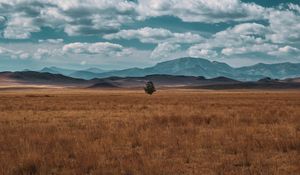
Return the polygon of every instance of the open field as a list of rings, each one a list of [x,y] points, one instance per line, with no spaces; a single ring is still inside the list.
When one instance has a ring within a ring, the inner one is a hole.
[[[142,91],[110,90],[72,90],[53,89],[49,90],[0,91],[0,174],[103,174],[122,174],[126,175],[145,174],[242,174],[248,175],[257,174],[300,174],[300,91],[207,91],[185,90],[162,90],[152,96],[148,96]]]

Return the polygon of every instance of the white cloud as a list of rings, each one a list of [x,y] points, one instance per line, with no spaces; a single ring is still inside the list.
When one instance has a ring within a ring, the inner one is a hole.
[[[299,13],[300,13],[300,6],[296,4],[290,3],[289,2],[288,6],[290,10],[293,10]]]
[[[126,39],[128,40],[133,39],[137,39],[144,43],[159,43],[163,42],[182,43],[193,43],[202,41],[203,39],[200,35],[191,33],[192,32],[180,33],[172,33],[171,31],[161,28],[154,28],[147,27],[143,28],[134,30],[122,30],[117,33],[104,35],[104,38],[109,40],[116,39]]]
[[[7,19],[3,16],[0,16],[0,26],[4,24],[6,20]]]
[[[274,10],[270,12],[269,19],[270,26],[269,27],[272,32],[272,34],[266,36],[273,42],[276,43],[289,43],[293,42],[298,41],[300,40],[300,32],[299,34],[300,28],[300,13],[295,12],[290,10],[280,10],[282,11],[276,10]],[[300,8],[299,6],[296,7]]]
[[[84,43],[76,42],[77,43],[72,43],[64,45],[62,50],[66,53],[85,54],[97,54],[111,56],[116,56],[120,57],[121,56],[129,55],[131,54],[131,50],[124,47],[118,44],[115,44],[107,42],[88,43]]]
[[[297,56],[300,54],[300,49],[290,46],[287,46],[289,45],[283,47],[277,48],[279,49],[268,53],[271,55],[276,56],[287,56],[291,57],[292,55],[292,57]]]
[[[210,58],[214,58],[218,56],[218,53],[216,51],[212,50],[204,49],[200,48],[196,45],[197,46],[190,47],[188,51],[188,55],[192,57]]]
[[[196,44],[189,48],[188,53],[192,56],[199,56],[211,58],[218,56],[218,55],[215,49],[223,49],[222,53],[225,55],[240,54],[245,53],[251,50],[259,50],[258,48],[254,49],[251,47],[262,46],[266,41],[264,37],[268,32],[269,34],[269,29],[265,26],[260,24],[254,23],[242,23],[215,34],[211,37],[203,42],[198,44]]]
[[[224,1],[215,0],[140,0],[136,2],[124,0],[74,0],[70,1],[54,0],[1,0],[0,5],[1,17],[7,16],[7,26],[4,33],[4,37],[11,39],[25,39],[30,37],[31,33],[40,31],[41,27],[47,26],[56,29],[60,29],[64,31],[69,35],[93,35],[109,33],[119,30],[122,25],[141,19],[152,17],[167,15],[175,16],[185,21],[212,23],[234,21],[246,21],[255,19],[261,19],[265,17],[266,9],[253,3],[243,3],[239,0],[222,0]]]
[[[242,23],[244,24],[239,24],[235,26],[224,31],[219,32],[214,35],[210,41],[210,45],[215,45],[216,47],[221,46],[233,46],[231,47],[236,46],[248,44],[260,44],[264,42],[264,38],[265,34],[269,32],[268,28],[265,26],[260,24],[254,23]]]
[[[0,0],[0,14],[7,17],[7,26],[4,31],[4,37],[10,39],[25,39],[30,37],[31,33],[40,31],[41,27],[45,26],[63,30],[70,35],[94,35],[118,30],[121,25],[133,21],[135,14],[135,8],[136,4],[130,1],[120,0],[74,0],[70,1],[52,0]]]
[[[290,53],[299,52],[300,50],[297,48],[289,46],[285,46],[280,48],[279,47],[279,52],[286,53]]]
[[[278,49],[278,46],[276,45],[264,43],[264,44],[249,45],[238,47],[227,47],[223,49],[222,49],[221,53],[227,56],[243,54],[246,54],[258,52],[268,54]]]
[[[8,49],[4,47],[0,47],[0,55],[6,56],[11,58],[18,59],[26,59],[30,57],[29,53],[25,52],[21,50],[16,50]]]
[[[183,0],[139,0],[139,4],[137,10],[141,16],[140,17],[141,19],[154,16],[161,16],[168,15],[175,16],[186,22],[196,22],[215,23],[233,21],[245,21],[263,19],[265,18],[265,9],[262,7],[253,3],[243,3],[239,0]]]
[[[170,43],[167,42],[163,43],[159,43],[157,46],[152,52],[150,57],[153,58],[160,59],[167,58],[171,55],[179,51],[180,49],[180,45],[178,44]]]
[[[46,43],[57,44],[62,43],[65,41],[62,39],[48,39],[44,40],[42,39],[37,41],[40,43]]]
[[[3,33],[4,38],[11,39],[26,39],[31,37],[31,33],[40,31],[40,28],[33,25],[33,19],[25,17],[20,16],[22,15],[17,14],[15,15],[13,15],[12,19],[9,20],[6,25],[7,25]]]
[[[87,62],[86,61],[82,61],[81,60],[80,65],[86,65]]]
[[[38,50],[33,54],[33,58],[38,59],[40,59],[51,56],[52,54],[52,52],[50,50],[46,49],[38,48],[40,49],[36,49]]]
[[[181,55],[184,48],[189,47],[183,52],[191,56],[210,58],[238,56],[242,57],[248,54],[260,53],[274,57],[286,57],[295,58],[299,55],[300,39],[300,5],[289,3],[273,8],[262,7],[254,3],[245,3],[240,0],[142,0],[135,1],[123,0],[74,0],[70,1],[54,0],[0,0],[0,36],[9,39],[29,39],[34,32],[39,32],[42,27],[49,27],[56,31],[63,31],[70,36],[94,35],[109,40],[138,40],[143,43],[158,44],[150,55],[151,50],[140,50],[138,54],[145,53],[147,55],[137,55],[141,57],[164,58],[172,56],[179,51]],[[80,54],[86,54],[86,57],[94,57],[88,54],[111,56],[124,56],[137,51],[121,45],[107,42],[85,43],[73,43],[64,45],[64,39],[45,39],[36,44],[29,43],[24,47],[14,48],[9,45],[3,47],[0,53],[14,58],[26,59],[31,58],[39,59],[63,53]],[[185,27],[191,23],[176,27],[176,32],[159,27],[155,28],[147,27],[136,29],[119,30],[133,26],[142,26],[147,25],[149,21],[138,24],[143,20],[154,17],[161,17],[166,15],[176,17],[185,22],[215,23],[212,27],[218,23],[227,23],[230,27],[226,30],[215,33],[208,31],[206,37],[191,32]],[[137,25],[131,23],[135,21]]]

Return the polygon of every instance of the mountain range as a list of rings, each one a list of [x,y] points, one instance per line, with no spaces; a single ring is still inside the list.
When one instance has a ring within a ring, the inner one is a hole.
[[[58,74],[29,71],[23,71],[19,72],[0,72],[0,90],[11,88],[21,88],[36,87],[49,88],[53,87],[72,88],[89,88],[93,89],[102,88],[137,88],[141,89],[148,80],[154,82],[155,86],[159,88],[182,88],[205,89],[300,89],[300,78],[291,78],[282,80],[267,78],[260,79],[259,81],[243,82],[224,77],[208,78],[200,76],[165,75],[149,75],[141,77],[119,77],[97,78],[89,80],[74,78]]]
[[[97,78],[98,76],[98,74],[102,73],[107,72],[107,70],[103,70],[98,68],[90,68],[82,70],[68,69],[56,67],[52,66],[54,67],[46,67],[39,71],[40,72],[55,74],[59,74],[75,78],[90,79]]]
[[[241,81],[256,81],[265,77],[269,77],[275,79],[284,79],[289,78],[300,77],[300,63],[289,63],[289,62],[273,64],[266,64],[260,63],[255,65],[243,67],[236,68],[232,67],[225,63],[198,58],[185,57],[159,63],[151,67],[143,68],[133,68],[121,70],[117,70],[109,71],[96,68],[92,68],[84,70],[75,70],[65,69],[54,67],[46,67],[39,72],[46,72],[54,74],[60,74],[71,77],[76,78],[86,79],[87,80],[96,78],[119,77],[143,77],[149,75],[159,74],[168,75],[198,76],[203,76],[207,78],[214,78],[222,76]]]

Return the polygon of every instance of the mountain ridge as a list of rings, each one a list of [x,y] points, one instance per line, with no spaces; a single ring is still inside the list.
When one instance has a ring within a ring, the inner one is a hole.
[[[172,75],[165,75],[161,74],[149,75],[141,77],[119,77],[97,78],[89,80],[75,78],[69,77],[59,74],[44,73],[40,72],[28,71],[22,72],[0,72],[0,90],[2,86],[8,87],[6,86],[20,85],[18,86],[27,85],[43,85],[47,86],[49,85],[63,87],[86,88],[93,88],[91,89],[100,88],[142,88],[147,81],[153,81],[155,85],[159,88],[183,88],[206,89],[251,89],[255,88],[260,89],[264,88],[273,89],[300,89],[300,78],[291,78],[283,80],[273,79],[267,77],[258,81],[247,82],[243,82],[232,79],[226,77],[206,78],[202,76],[194,76]]]
[[[95,72],[91,72],[92,69],[78,70],[68,74],[61,74],[72,77],[77,78],[89,79],[98,78],[105,78],[114,76],[123,77],[140,77],[155,74],[177,75],[194,76],[203,76],[209,78],[213,78],[217,77],[222,76],[243,81],[256,81],[260,79],[265,77],[278,78],[280,79],[285,78],[292,78],[300,76],[300,63],[293,63],[287,62],[272,64],[259,63],[254,65],[235,68],[223,62],[214,61],[210,61],[202,58],[184,57],[158,63],[153,66],[144,68],[138,68],[136,67],[127,69],[119,70],[107,71],[103,70],[103,72],[99,71]],[[52,70],[50,67],[49,73],[59,73],[58,69]]]

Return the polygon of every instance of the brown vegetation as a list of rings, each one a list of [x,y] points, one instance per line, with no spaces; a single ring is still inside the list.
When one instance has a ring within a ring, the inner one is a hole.
[[[133,91],[59,90],[37,90],[39,91],[14,92],[6,91],[0,93],[0,174],[122,174],[126,175],[145,174],[259,174],[300,174],[300,91],[280,92],[268,91],[246,92],[197,91],[180,90],[160,91],[153,96],[148,96],[142,91]]]

